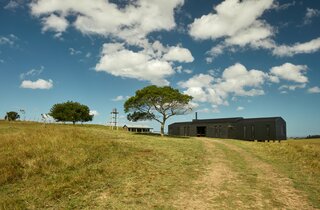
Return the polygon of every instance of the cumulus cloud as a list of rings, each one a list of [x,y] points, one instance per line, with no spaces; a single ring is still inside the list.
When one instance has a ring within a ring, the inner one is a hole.
[[[131,50],[125,49],[124,45],[119,43],[110,43],[108,44],[104,44],[100,61],[95,67],[96,71],[103,71],[115,76],[130,78],[149,81],[153,84],[160,85],[168,85],[169,83],[165,78],[175,73],[169,62],[154,58],[142,51],[135,52]]]
[[[53,31],[58,32],[54,35],[57,37],[59,37],[63,34],[61,33],[64,32],[68,26],[69,23],[68,22],[64,17],[58,16],[54,14],[51,14],[50,16],[42,18],[42,22],[43,26],[42,30],[43,32],[48,31]]]
[[[317,86],[313,87],[308,89],[308,93],[320,93],[320,88]]]
[[[203,74],[195,75],[187,81],[182,81],[178,83],[179,86],[186,89],[183,93],[193,96],[195,101],[202,102],[207,102],[211,103],[215,105],[229,105],[228,98],[230,96],[252,96],[263,95],[264,93],[262,86],[268,77],[268,75],[262,71],[258,70],[247,70],[246,67],[239,63],[238,63],[225,69],[222,74],[220,78],[215,78],[211,75],[207,74]]]
[[[173,29],[176,25],[174,17],[175,10],[184,4],[184,0],[157,1],[144,0],[128,1],[121,5],[109,1],[101,0],[82,1],[74,0],[57,1],[37,0],[30,2],[31,14],[40,19],[43,26],[42,31],[52,31],[56,32],[56,37],[60,37],[69,27],[73,27],[77,30],[86,35],[98,35],[110,38],[114,38],[114,43],[106,43],[103,45],[100,59],[95,68],[96,71],[103,71],[115,76],[130,78],[147,81],[157,85],[168,85],[169,83],[166,78],[174,74],[173,66],[174,62],[192,62],[194,58],[189,50],[179,45],[175,46],[164,46],[158,41],[151,43],[146,36],[152,32]],[[77,54],[77,52],[74,48],[70,53]]]
[[[51,29],[60,33],[65,31],[69,26],[73,26],[84,34],[94,34],[106,36],[112,36],[119,37],[130,43],[139,42],[150,32],[162,30],[172,30],[176,25],[174,19],[174,9],[184,4],[184,0],[156,1],[144,0],[130,1],[122,7],[120,7],[116,4],[109,1],[101,0],[82,1],[74,0],[55,1],[39,0],[30,2],[31,14],[42,19],[44,29]],[[71,22],[66,21],[68,17],[72,17],[75,20]]]
[[[296,65],[289,63],[285,63],[285,64],[271,68],[270,72],[271,76],[273,76],[277,78],[293,82],[300,83],[306,83],[308,82],[308,78],[305,75],[306,72],[308,68],[306,65]]]
[[[273,0],[258,0],[260,1],[250,0],[243,1],[237,0],[226,0],[214,7],[214,11],[213,12],[196,19],[193,22],[189,27],[189,34],[195,39],[199,39],[204,40],[208,39],[217,40],[221,40],[218,44],[208,51],[206,61],[210,64],[216,56],[223,54],[226,50],[235,51],[234,46],[241,48],[248,46],[255,50],[260,48],[272,51],[272,55],[281,56],[292,56],[301,53],[312,53],[320,50],[319,38],[303,43],[297,43],[290,45],[280,45],[275,42],[273,38],[276,30],[264,20],[260,18],[264,12],[270,9],[275,9],[286,8],[295,4],[280,5],[273,2]],[[319,11],[308,8],[306,16],[307,20],[317,15]]]
[[[223,70],[219,76],[217,72],[214,74],[197,74],[185,81],[181,81],[177,84],[184,90],[184,93],[193,96],[194,102],[210,103],[215,106],[225,105],[229,105],[229,99],[235,100],[239,97],[253,97],[263,95],[265,94],[263,87],[266,82],[276,83],[285,82],[289,84],[284,84],[282,83],[279,89],[282,93],[287,93],[287,89],[292,91],[298,89],[305,88],[308,81],[306,74],[308,67],[304,65],[295,65],[290,63],[286,63],[282,65],[271,68],[269,72],[254,69],[248,70],[244,65],[237,63]]]
[[[179,47],[177,46],[173,46],[175,47],[170,47],[168,52],[163,56],[164,59],[170,61],[187,62],[193,62],[194,60],[194,59],[191,53],[188,49]]]
[[[51,89],[53,86],[53,81],[51,79],[47,80],[39,79],[35,81],[27,80],[22,81],[21,85],[20,86],[21,88],[34,89]]]
[[[271,8],[273,0],[263,0],[259,1],[249,0],[245,1],[231,0],[226,0],[221,3],[214,8],[214,12],[196,19],[194,21],[190,26],[190,35],[197,39],[214,39],[224,37],[233,37],[240,33],[244,32],[244,30],[250,30],[256,28],[258,24],[261,26],[265,24],[257,19],[263,14],[263,12],[267,9]]]
[[[126,48],[124,43],[107,43],[103,45],[100,61],[95,67],[96,71],[103,71],[115,76],[127,78],[132,78],[149,82],[156,85],[167,85],[170,83],[165,79],[175,73],[175,72],[170,61],[183,62],[190,62],[193,58],[190,52],[186,49],[179,46],[173,47],[166,47],[157,41],[152,44],[148,44],[145,48],[139,51],[136,51]],[[176,55],[174,51],[185,52],[180,55]]]

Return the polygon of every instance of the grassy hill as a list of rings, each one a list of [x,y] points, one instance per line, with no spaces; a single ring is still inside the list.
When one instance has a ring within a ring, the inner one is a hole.
[[[320,140],[310,140],[288,141],[280,143],[262,143],[202,138],[176,138],[134,134],[122,131],[113,131],[104,126],[84,125],[45,125],[38,123],[14,122],[10,123],[1,121],[0,129],[0,209],[162,209],[223,209],[246,208],[265,209],[276,208],[299,209],[320,209]]]

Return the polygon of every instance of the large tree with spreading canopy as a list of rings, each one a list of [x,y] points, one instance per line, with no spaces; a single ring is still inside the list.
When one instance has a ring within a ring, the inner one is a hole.
[[[150,120],[155,120],[161,124],[160,132],[163,137],[164,133],[164,127],[167,119],[175,115],[181,115],[185,114],[191,110],[189,103],[192,99],[192,97],[188,95],[180,93],[179,90],[173,88],[168,86],[160,87],[153,85],[144,88],[136,91],[135,96],[130,97],[124,104],[124,112],[128,113],[127,117],[129,121]]]

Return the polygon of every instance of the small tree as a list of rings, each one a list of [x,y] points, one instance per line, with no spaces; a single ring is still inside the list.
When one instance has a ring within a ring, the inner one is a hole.
[[[53,105],[50,111],[49,115],[51,115],[56,121],[67,122],[71,122],[74,124],[77,122],[85,122],[92,121],[93,117],[94,116],[89,114],[90,110],[88,106],[80,104],[81,103],[69,101],[67,102]]]
[[[20,118],[20,116],[17,112],[13,111],[9,111],[11,112],[7,112],[5,118],[5,120],[12,121],[14,121]]]
[[[140,90],[136,91],[136,95],[131,97],[124,103],[124,112],[128,113],[127,117],[129,121],[148,120],[155,120],[161,124],[160,132],[162,137],[164,134],[164,129],[166,120],[172,116],[177,115],[182,115],[186,113],[191,110],[189,103],[192,99],[191,96],[180,93],[179,90],[173,88],[168,86],[162,87],[153,86],[148,86]]]

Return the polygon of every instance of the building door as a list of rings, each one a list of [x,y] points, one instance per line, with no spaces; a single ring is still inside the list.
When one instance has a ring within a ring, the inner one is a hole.
[[[206,127],[204,126],[198,126],[197,129],[197,136],[200,137],[205,137],[206,135]]]

